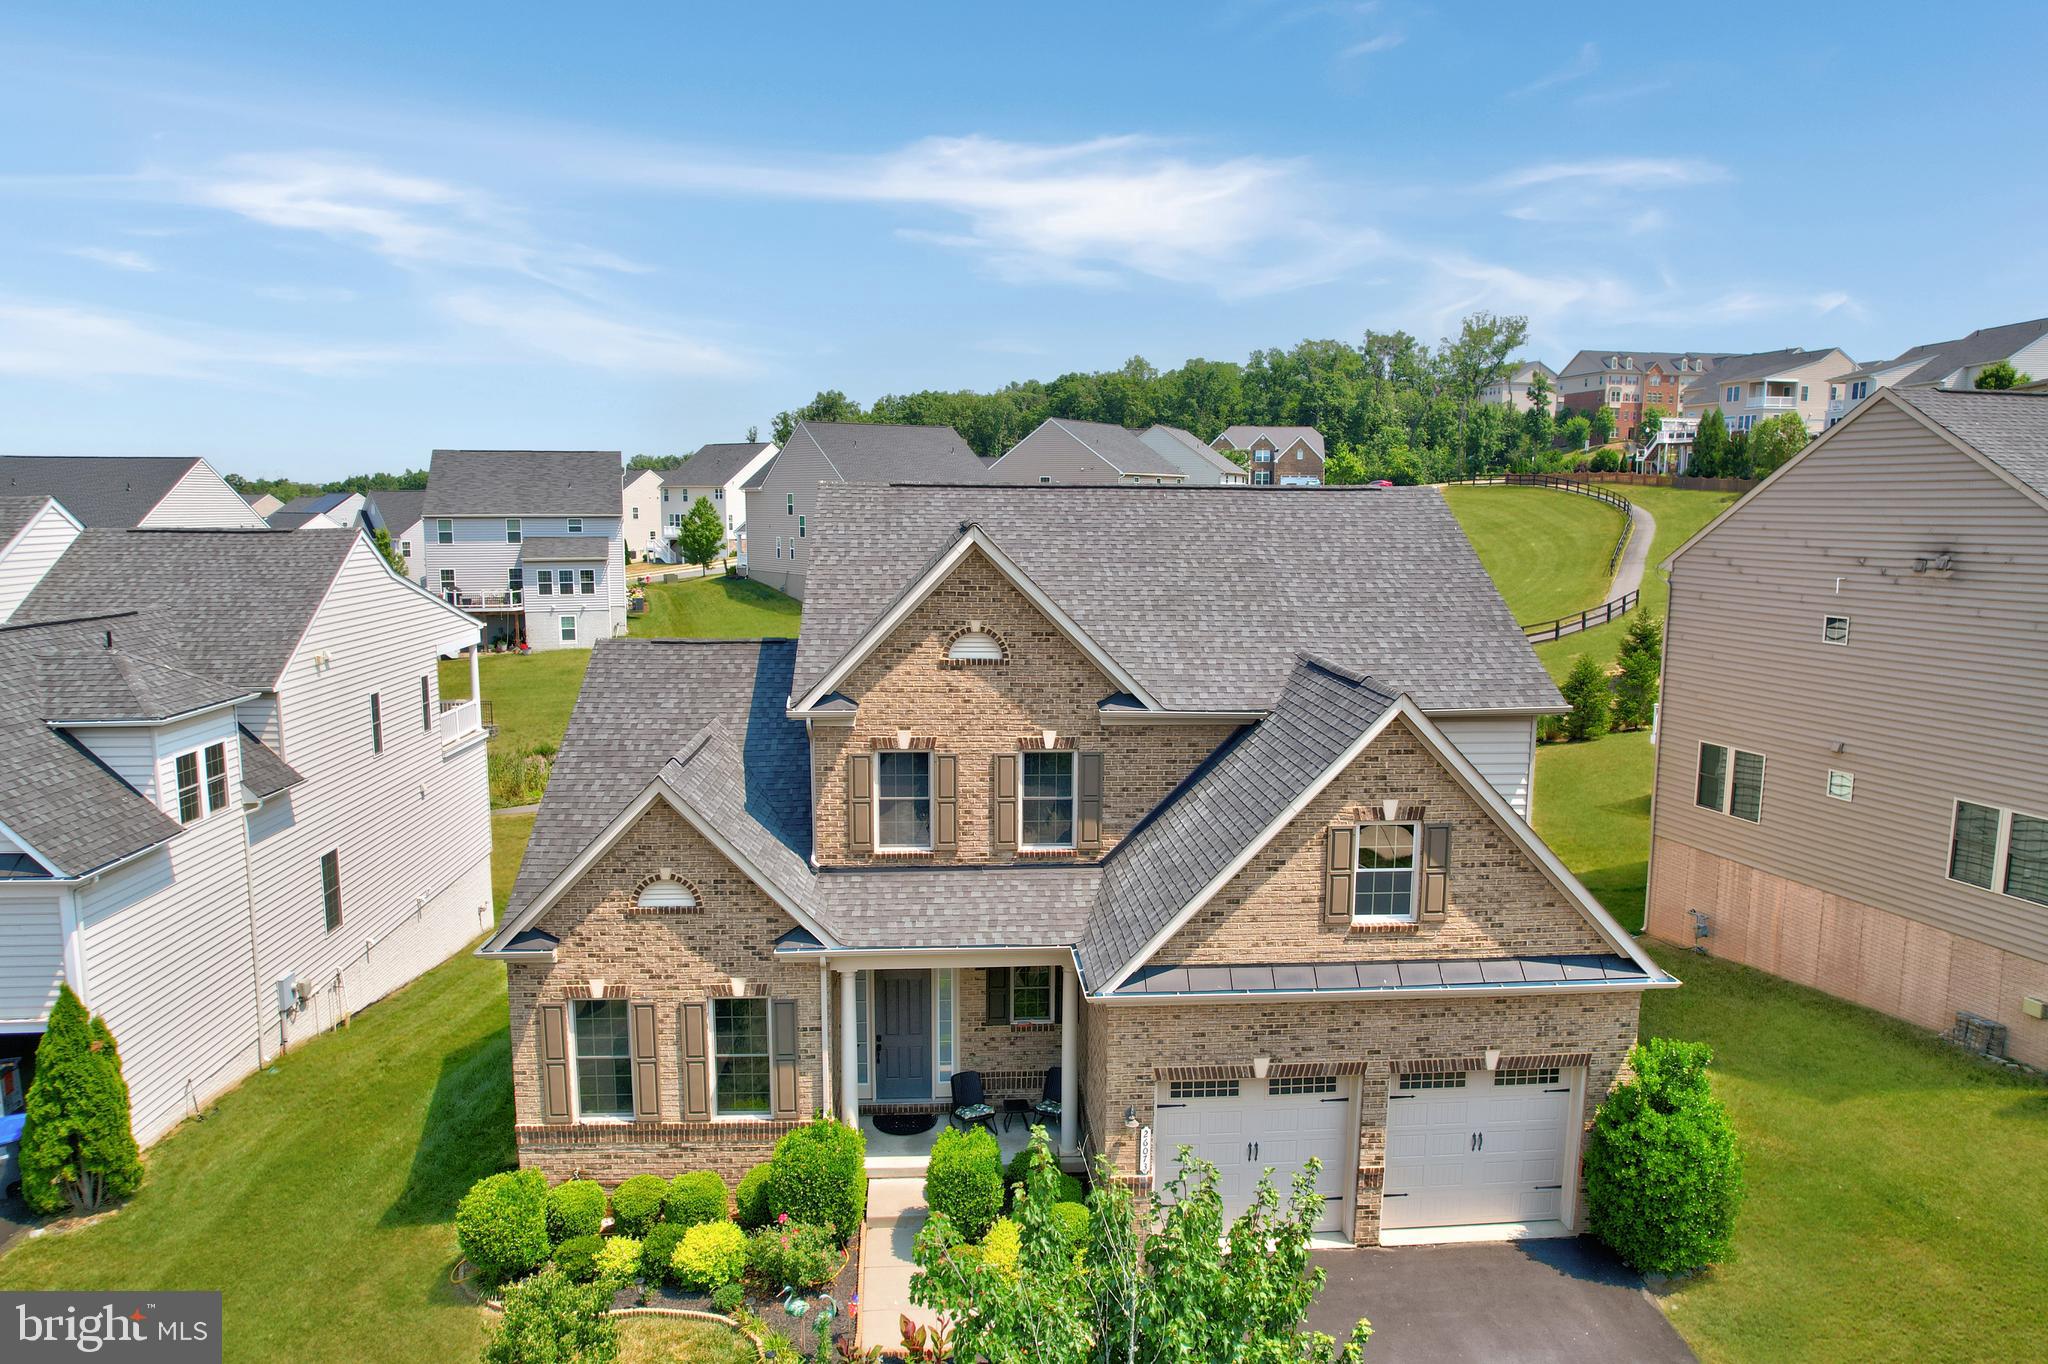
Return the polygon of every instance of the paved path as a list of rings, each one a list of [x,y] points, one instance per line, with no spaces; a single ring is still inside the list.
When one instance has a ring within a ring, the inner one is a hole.
[[[914,1241],[928,1217],[921,1178],[870,1180],[867,1217],[863,1233],[857,1349],[881,1346],[894,1352],[901,1345],[900,1317],[907,1315],[915,1322],[929,1324],[935,1321],[934,1314],[911,1305],[909,1283],[914,1267]]]
[[[1651,514],[1640,505],[1632,503],[1634,523],[1629,540],[1616,567],[1602,605],[1616,601],[1630,593],[1639,591],[1647,569],[1649,556],[1656,532],[1656,523]],[[1599,614],[1596,606],[1593,613],[1563,620],[1554,631],[1531,637],[1533,643],[1566,637],[1608,623],[1610,618]]]
[[[1504,1243],[1315,1252],[1312,1259],[1329,1274],[1325,1289],[1308,1313],[1308,1326],[1343,1340],[1359,1315],[1369,1319],[1376,1330],[1367,1354],[1376,1362],[1513,1360],[1520,1364],[1585,1364],[1589,1361],[1630,1361],[1634,1364],[1686,1364],[1696,1358],[1632,1274],[1589,1237]]]
[[[493,817],[502,817],[535,814],[540,807],[538,803],[507,807],[497,807],[492,810]]]

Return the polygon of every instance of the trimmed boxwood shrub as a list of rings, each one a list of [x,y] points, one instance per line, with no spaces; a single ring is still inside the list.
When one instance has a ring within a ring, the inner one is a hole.
[[[594,1259],[595,1274],[598,1281],[605,1283],[615,1290],[633,1279],[640,1270],[643,1243],[630,1237],[613,1237],[602,1240]]]
[[[554,1261],[557,1268],[576,1283],[590,1283],[597,1277],[596,1257],[604,1245],[604,1239],[594,1233],[569,1238],[554,1249]]]
[[[675,1252],[687,1229],[670,1223],[660,1223],[648,1232],[642,1243],[640,1275],[643,1281],[653,1287],[673,1281],[673,1261]]]
[[[980,1242],[1004,1208],[1004,1191],[997,1139],[982,1127],[965,1129],[950,1128],[940,1134],[932,1146],[924,1186],[925,1201],[933,1214],[946,1216],[962,1238]]]
[[[1021,1231],[1016,1223],[1005,1217],[996,1219],[990,1227],[980,1246],[983,1262],[1012,1280],[1016,1277],[1019,1257],[1021,1252]]]
[[[1712,1052],[1705,1044],[1655,1038],[1630,1050],[1629,1063],[1637,1078],[1615,1090],[1600,1107],[1586,1148],[1585,1168],[1590,1228],[1626,1263],[1642,1272],[1672,1274],[1716,1264],[1726,1257],[1744,1187],[1741,1154],[1724,1107],[1711,1094],[1706,1075]]]
[[[843,1245],[863,1223],[866,1202],[865,1141],[860,1131],[829,1118],[821,1118],[785,1134],[778,1143],[771,1164],[768,1201],[770,1215],[786,1215],[794,1221],[829,1226],[836,1242]]]
[[[665,1222],[687,1228],[704,1222],[729,1220],[728,1191],[722,1178],[714,1171],[702,1170],[678,1175],[669,1185],[663,1205]]]
[[[602,1185],[593,1180],[570,1180],[549,1189],[546,1198],[546,1214],[548,1234],[551,1242],[558,1244],[573,1237],[600,1234],[606,1207],[606,1198]]]
[[[550,1248],[547,1226],[545,1177],[539,1169],[499,1172],[479,1180],[461,1200],[455,1218],[457,1241],[464,1257],[486,1278],[495,1282],[525,1274],[545,1262]]]
[[[746,1267],[746,1235],[736,1224],[720,1221],[700,1224],[687,1230],[672,1260],[679,1282],[686,1288],[712,1290],[740,1279]]]
[[[770,1162],[762,1162],[748,1169],[735,1186],[734,1199],[737,1220],[742,1227],[750,1230],[766,1224],[772,1217],[769,1205],[769,1184],[772,1168]]]
[[[668,1182],[656,1175],[644,1174],[631,1177],[619,1185],[612,1195],[612,1212],[616,1230],[621,1234],[642,1238],[660,1218],[668,1189]]]
[[[1091,1242],[1089,1209],[1084,1203],[1073,1201],[1059,1201],[1054,1204],[1051,1210],[1055,1222],[1068,1243],[1078,1249],[1086,1249]]]

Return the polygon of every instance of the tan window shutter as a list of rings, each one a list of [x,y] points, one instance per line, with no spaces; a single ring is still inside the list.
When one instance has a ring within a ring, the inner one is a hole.
[[[1424,921],[1443,921],[1447,909],[1452,827],[1448,822],[1423,825],[1423,882],[1419,918]]]
[[[993,831],[994,844],[998,850],[1015,850],[1018,842],[1018,758],[1016,754],[996,754],[993,759],[992,787]]]
[[[856,855],[873,853],[874,846],[873,758],[871,754],[850,754],[846,761],[847,804],[847,837],[849,854]]]
[[[682,1069],[683,1115],[686,1120],[708,1120],[710,1116],[707,1019],[707,1006],[703,1001],[682,1004]]]
[[[957,759],[954,754],[934,754],[932,758],[933,824],[933,848],[938,851],[954,851],[957,847]]]
[[[1354,883],[1357,861],[1357,827],[1352,825],[1338,825],[1328,829],[1328,854],[1323,918],[1326,923],[1348,924],[1353,916]]]
[[[567,1006],[559,1002],[539,1006],[539,1036],[542,1077],[542,1118],[547,1123],[566,1123],[572,1120],[568,1050]]]
[[[629,1045],[632,1062],[634,1116],[636,1121],[658,1121],[660,1117],[660,1097],[656,1006],[651,1003],[633,1003],[630,1007]]]
[[[1076,846],[1083,849],[1099,849],[1102,842],[1103,783],[1103,754],[1099,752],[1085,752],[1077,755],[1077,815]]]
[[[791,999],[772,1000],[770,1029],[773,1058],[772,1104],[774,1118],[793,1120],[798,1116],[798,1026],[797,1003]]]

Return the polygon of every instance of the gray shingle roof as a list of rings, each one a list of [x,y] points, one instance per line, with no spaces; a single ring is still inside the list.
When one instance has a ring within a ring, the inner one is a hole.
[[[1154,424],[1140,437],[1178,463],[1191,478],[1206,482],[1215,477],[1249,479],[1249,472],[1187,430],[1163,424]]]
[[[305,528],[317,518],[325,518],[325,513],[317,510],[293,510],[281,508],[265,517],[266,524],[273,530],[294,531]],[[325,528],[337,528],[341,523],[331,518],[326,518],[328,524]]]
[[[1891,393],[1910,404],[2043,496],[2048,498],[2048,392],[1945,390],[1922,386],[1892,388]]]
[[[1024,865],[984,867],[889,867],[821,872],[815,877],[817,916],[843,945],[859,948],[909,946],[1012,947],[1069,946],[1080,938],[1099,893],[1102,871],[1097,865]]]
[[[522,537],[520,557],[523,561],[544,561],[573,560],[578,561],[603,560],[607,559],[611,540],[604,536],[584,534],[580,535],[545,536],[535,535]]]
[[[791,434],[789,446],[805,440],[815,445],[842,482],[977,482],[984,478],[987,465],[950,426],[801,422]]]
[[[12,620],[19,623],[51,621],[123,611],[135,612],[133,624],[115,626],[117,647],[136,647],[208,678],[254,693],[271,690],[360,532],[349,530],[135,530],[87,529],[24,601]]]
[[[1697,377],[1692,386],[1711,387],[1716,384],[1757,379],[1814,363],[1836,352],[1835,348],[1812,349],[1787,348],[1775,351],[1730,357],[1716,363],[1712,370]]]
[[[0,496],[0,547],[4,547],[20,533],[50,499],[47,495],[35,494],[31,495]]]
[[[1300,649],[1409,693],[1424,710],[1559,709],[1562,701],[1437,490],[1426,488],[1373,489],[1350,487],[1279,489],[1249,500],[1234,488],[830,485],[821,488],[795,678],[798,698],[815,686],[907,588],[974,522],[1124,670],[1171,710],[1262,710],[1281,692]]]
[[[264,798],[301,783],[306,779],[245,727],[238,726],[243,787],[259,798]]]
[[[1898,385],[1935,383],[1959,368],[1980,366],[2009,357],[2048,334],[2048,317],[1979,329],[1961,338],[1913,347],[1888,361],[1864,365],[1852,372],[1858,374],[1882,372],[1910,362],[1918,362],[1913,369],[1893,382]]]
[[[1099,902],[1076,952],[1086,980],[1099,990],[1156,934],[1383,715],[1396,698],[1374,682],[1302,657],[1293,661],[1292,672],[1266,718],[1223,745],[1114,849],[1105,862]]]
[[[1583,349],[1575,354],[1558,373],[1560,378],[1577,377],[1590,372],[1603,372],[1608,368],[1605,362],[1608,357],[1615,357],[1619,363],[1616,368],[1638,371],[1646,370],[1653,363],[1660,364],[1668,371],[1677,370],[1679,361],[1705,361],[1706,368],[1702,370],[1685,369],[1678,372],[1709,373],[1719,362],[1735,357],[1730,353],[1686,351],[1681,352],[1633,350],[1620,347],[1592,349]]]
[[[87,527],[134,527],[198,463],[197,459],[172,457],[14,456],[0,458],[0,494],[44,494],[54,497]]]
[[[427,493],[426,488],[372,491],[365,496],[375,510],[377,521],[395,537],[420,520]]]
[[[1163,452],[1145,443],[1140,433],[1114,423],[1048,418],[1024,440],[1066,437],[1085,447],[1117,474],[1159,477],[1184,474],[1182,467]],[[1002,478],[1004,471],[1000,460],[989,466],[992,477]]]
[[[623,516],[622,461],[619,451],[509,451],[435,450],[421,514],[428,516],[604,516],[616,518]]]
[[[1272,442],[1276,449],[1284,451],[1297,439],[1305,440],[1311,449],[1320,456],[1325,454],[1324,438],[1317,428],[1310,426],[1265,426],[1242,424],[1227,427],[1220,436],[1231,448],[1248,450],[1259,438],[1264,437]]]
[[[682,462],[663,473],[663,485],[673,487],[696,486],[722,486],[737,474],[746,464],[768,448],[768,442],[707,443]]]
[[[282,510],[296,512],[311,512],[326,513],[346,501],[354,495],[346,492],[323,492],[296,497],[283,504]]]
[[[30,678],[13,677],[12,686],[26,681],[40,691],[42,719],[55,723],[87,723],[117,721],[161,721],[237,700],[250,694],[248,690],[215,681],[149,655],[132,653],[120,643],[128,633],[121,626],[133,617],[106,618],[102,625],[117,640],[116,647],[41,651],[29,663]]]
[[[772,472],[779,457],[779,453],[777,457],[766,462],[743,484],[742,491],[750,492],[759,490],[765,483]]]

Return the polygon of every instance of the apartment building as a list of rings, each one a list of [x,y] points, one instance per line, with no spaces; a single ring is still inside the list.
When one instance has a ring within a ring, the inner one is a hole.
[[[1721,412],[1730,431],[1746,431],[1770,417],[1789,412],[1798,414],[1811,434],[1824,429],[1830,394],[1842,376],[1854,368],[1854,362],[1838,348],[1805,350],[1793,349],[1727,358],[1716,364],[1711,372],[1696,379],[1689,388],[1685,413],[1696,418],[1716,409]]]

